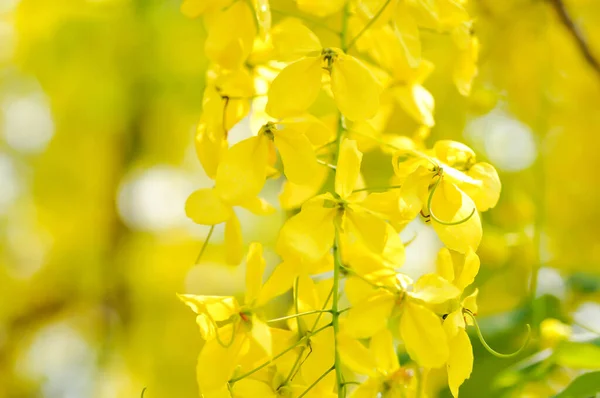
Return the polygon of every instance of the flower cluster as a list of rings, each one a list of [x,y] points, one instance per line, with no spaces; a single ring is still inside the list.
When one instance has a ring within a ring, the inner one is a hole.
[[[493,165],[477,161],[472,149],[455,141],[438,141],[430,149],[425,145],[428,129],[433,126],[434,97],[421,85],[434,66],[421,56],[420,28],[451,34],[456,54],[452,77],[459,92],[467,96],[476,71],[477,45],[463,1],[451,0],[296,0],[293,13],[272,26],[271,9],[268,0],[185,0],[181,10],[190,17],[202,16],[207,30],[205,53],[210,61],[202,115],[196,139],[198,157],[207,175],[214,180],[214,187],[198,189],[187,200],[186,213],[195,223],[212,226],[225,223],[226,261],[237,265],[243,256],[242,228],[234,210],[239,206],[261,216],[277,210],[259,196],[267,179],[284,177],[279,206],[294,213],[281,228],[275,250],[282,260],[264,284],[265,262],[261,243],[251,243],[246,258],[246,290],[243,304],[234,297],[179,295],[196,314],[204,344],[198,359],[197,380],[203,397],[422,397],[427,371],[445,367],[451,392],[456,398],[459,388],[472,372],[473,353],[466,327],[475,323],[477,290],[470,287],[480,267],[476,252],[482,237],[480,213],[496,206],[502,186]],[[445,246],[437,255],[437,270],[414,281],[399,271],[406,253],[399,233],[416,218],[431,225]],[[387,187],[370,188],[363,174],[363,152],[372,152],[386,160],[395,173]],[[387,122],[396,107],[401,109],[421,127],[404,135],[386,132]],[[274,319],[265,318],[264,305],[292,289],[294,301],[287,315]],[[232,126],[249,116],[256,135],[240,140],[229,135]]]

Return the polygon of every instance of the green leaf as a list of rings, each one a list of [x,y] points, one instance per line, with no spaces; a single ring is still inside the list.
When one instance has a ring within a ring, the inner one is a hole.
[[[567,388],[554,397],[556,398],[586,398],[595,396],[598,393],[600,393],[600,370],[595,372],[587,373],[580,376],[573,380]]]
[[[582,369],[600,369],[600,347],[596,345],[588,343],[562,342],[556,349],[554,355],[554,359],[557,364],[571,368]]]

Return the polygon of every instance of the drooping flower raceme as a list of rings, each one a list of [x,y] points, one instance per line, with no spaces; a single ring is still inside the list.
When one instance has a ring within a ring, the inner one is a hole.
[[[212,226],[225,223],[226,261],[235,266],[241,262],[244,244],[236,208],[243,208],[261,216],[278,211],[261,198],[267,179],[283,179],[279,205],[289,213],[272,248],[282,259],[263,285],[266,265],[259,242],[250,244],[245,262],[246,282],[245,298],[183,294],[179,296],[195,313],[203,345],[199,355],[197,377],[202,397],[422,397],[429,369],[446,368],[450,392],[456,397],[473,368],[473,353],[466,326],[476,326],[476,290],[471,286],[479,269],[478,249],[483,231],[480,213],[496,206],[502,186],[493,165],[477,161],[473,150],[460,142],[442,140],[426,146],[429,129],[435,125],[433,96],[422,84],[436,65],[423,57],[420,28],[451,34],[456,60],[448,73],[460,94],[467,95],[476,72],[477,40],[471,33],[470,20],[462,1],[350,0],[323,1],[289,0],[290,16],[284,9],[272,14],[268,0],[221,0],[212,2],[185,0],[181,10],[190,17],[201,17],[207,32],[205,52],[210,62],[201,118],[196,139],[197,158],[215,185],[198,189],[187,198],[186,213],[195,223]],[[437,269],[412,280],[401,272],[406,250],[399,233],[416,218],[432,226],[445,247],[438,254]],[[403,111],[418,127],[402,135],[387,129],[394,114]],[[386,186],[371,187],[373,161],[375,157],[394,174]],[[272,299],[291,291],[289,310],[277,318],[266,318]],[[253,126],[250,138],[232,137],[232,127],[248,116]],[[398,351],[406,352],[410,361],[399,361]]]

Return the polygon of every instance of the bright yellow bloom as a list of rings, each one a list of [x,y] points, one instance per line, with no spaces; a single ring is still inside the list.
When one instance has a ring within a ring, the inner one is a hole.
[[[416,379],[411,370],[401,367],[398,359],[391,332],[387,330],[383,330],[371,338],[368,350],[359,342],[342,335],[340,349],[345,365],[357,373],[369,376],[352,394],[351,398],[374,398],[378,397],[391,398],[402,396],[412,397],[416,390]]]
[[[472,324],[469,317],[465,319],[464,312],[467,311],[474,315],[478,312],[476,303],[477,289],[472,294],[463,299],[460,303],[456,302],[450,302],[446,312],[444,327],[450,346],[450,354],[447,365],[448,383],[454,397],[458,397],[458,391],[463,382],[470,377],[473,365],[473,350],[468,336],[465,329],[467,323]],[[471,250],[464,254],[443,248],[438,252],[437,267],[439,274],[451,283],[462,293],[466,287],[472,284],[479,270],[480,262],[479,257]]]
[[[300,34],[299,39],[302,43],[305,57],[290,64],[279,73],[272,83],[269,89],[266,112],[273,117],[281,119],[303,114],[316,100],[321,88],[321,82],[324,68],[329,72],[333,97],[338,109],[350,120],[360,120],[372,117],[377,111],[379,104],[380,87],[372,73],[356,58],[346,54],[340,49],[328,48],[323,49],[318,40],[309,30],[300,28],[298,23],[288,23],[291,27]],[[279,35],[280,40],[275,42],[276,51],[282,54],[282,58],[292,58],[299,53],[289,54],[282,50],[289,40],[294,40],[293,36]]]
[[[252,51],[256,30],[253,11],[247,2],[243,1],[236,1],[229,6],[209,15],[205,19],[208,34],[205,43],[205,52],[207,57],[213,62],[226,69],[236,69],[242,66]]]
[[[273,213],[275,209],[262,199],[256,196],[264,183],[253,179],[246,179],[234,172],[239,168],[239,164],[251,164],[250,170],[244,170],[249,174],[266,174],[266,169],[249,161],[253,158],[259,160],[267,157],[266,148],[260,148],[251,139],[240,142],[227,150],[216,172],[215,188],[202,188],[192,193],[188,198],[185,204],[185,211],[188,217],[197,224],[206,225],[215,225],[225,222],[225,243],[227,247],[227,263],[236,264],[241,260],[242,240],[240,223],[233,209],[236,206],[240,206],[258,215],[265,215]]]
[[[180,299],[192,309],[197,315],[197,322],[200,328],[201,335],[206,341],[198,359],[198,381],[201,391],[206,394],[221,390],[231,378],[237,364],[241,362],[244,356],[249,353],[254,356],[253,361],[264,360],[272,355],[272,346],[271,329],[261,318],[257,313],[260,308],[277,294],[284,293],[271,287],[263,286],[262,280],[265,267],[265,261],[262,255],[262,246],[258,243],[251,243],[246,260],[246,285],[244,302],[241,306],[235,298],[195,295],[179,295]],[[274,279],[271,284],[278,282]]]
[[[400,192],[400,208],[413,217],[420,213],[426,221],[431,223],[442,241],[448,248],[463,253],[477,249],[481,240],[482,230],[478,211],[485,211],[497,204],[501,187],[496,170],[488,163],[476,163],[474,152],[465,145],[452,141],[438,141],[432,150],[426,153],[411,149],[398,151],[394,157],[394,169],[402,185]]]
[[[311,263],[318,262],[332,247],[335,229],[334,221],[339,215],[340,223],[339,227],[345,240],[350,244],[358,241],[372,251],[378,253],[382,253],[386,246],[391,232],[386,222],[380,216],[361,206],[361,202],[364,196],[364,192],[353,192],[359,179],[362,154],[358,151],[355,141],[346,139],[341,144],[335,179],[335,196],[329,193],[317,196],[303,204],[301,212],[288,220],[281,230],[277,246],[277,250],[284,259],[295,259]]]

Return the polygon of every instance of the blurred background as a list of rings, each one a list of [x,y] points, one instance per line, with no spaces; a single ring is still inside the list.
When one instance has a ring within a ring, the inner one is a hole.
[[[93,398],[136,397],[147,387],[146,397],[198,397],[194,365],[201,344],[192,313],[178,301],[175,293],[233,294],[243,289],[243,267],[227,267],[222,260],[222,232],[218,226],[201,265],[193,264],[208,230],[186,219],[182,205],[193,190],[210,183],[197,161],[193,145],[194,130],[200,114],[207,61],[203,53],[204,30],[201,20],[189,20],[180,13],[178,0],[0,0],[0,397]],[[478,277],[480,318],[489,342],[500,350],[523,340],[523,323],[553,317],[574,325],[574,333],[600,329],[600,180],[597,162],[600,146],[600,5],[597,0],[472,0],[475,33],[481,38],[480,69],[470,99],[460,96],[448,75],[450,36],[422,31],[425,55],[437,68],[425,84],[436,98],[436,123],[429,142],[443,138],[464,141],[499,169],[504,186],[499,206],[484,215],[484,240],[479,251],[483,267]],[[523,372],[503,384],[496,380],[520,359],[502,360],[489,356],[475,340],[475,372],[461,390],[461,396],[551,396],[547,386],[557,382],[546,374],[536,379]],[[439,244],[433,232],[417,222],[406,231],[407,240],[417,232],[415,241],[409,248],[405,272],[415,277],[432,269]],[[278,264],[272,246],[284,214],[259,219],[240,212],[246,243],[259,238],[266,246],[269,266]],[[415,123],[399,108],[390,122],[391,131],[413,131]],[[366,154],[367,179],[375,183],[388,178]],[[279,184],[269,181],[264,197],[276,204]],[[537,275],[537,295],[530,294],[531,275]],[[237,137],[250,134],[246,121],[241,123]],[[528,354],[541,347],[534,344]]]

